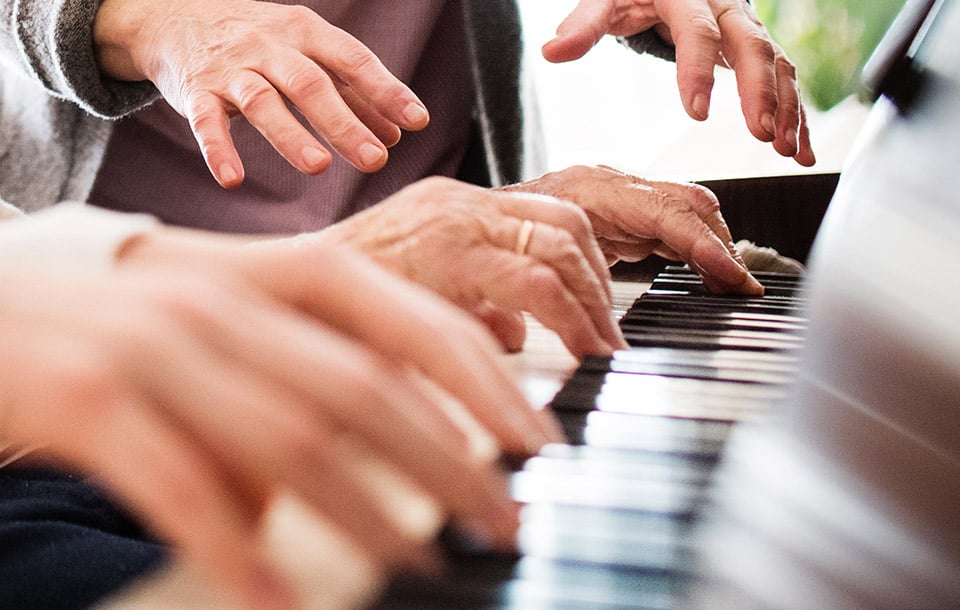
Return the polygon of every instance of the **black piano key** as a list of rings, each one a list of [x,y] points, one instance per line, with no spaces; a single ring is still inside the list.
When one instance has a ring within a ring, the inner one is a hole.
[[[623,316],[619,324],[620,328],[625,331],[644,328],[685,329],[728,330],[754,330],[783,333],[801,333],[806,330],[806,324],[800,321],[785,321],[781,319],[759,319],[736,317],[725,315],[714,315],[700,314],[695,317],[664,312],[655,314],[637,310]]]
[[[676,329],[642,328],[624,330],[623,334],[627,342],[634,347],[645,345],[660,347],[672,347],[703,350],[732,349],[770,351],[783,351],[799,349],[802,345],[802,337],[787,334],[750,330],[732,330]]]
[[[773,329],[778,325],[796,325],[803,329],[806,329],[806,319],[793,313],[785,314],[751,311],[736,310],[712,311],[705,309],[694,311],[684,311],[679,307],[674,311],[653,308],[649,310],[633,307],[620,320],[621,326],[629,324],[636,320],[642,323],[651,317],[662,316],[666,318],[665,325],[685,326],[682,320],[688,320],[695,327],[698,320],[718,324],[769,324]]]
[[[804,276],[800,274],[765,271],[752,271],[751,274],[762,284],[768,281],[775,281],[786,282],[802,284]],[[699,275],[686,266],[676,265],[667,265],[658,276],[669,275],[681,276],[695,278],[699,278]]]
[[[740,421],[764,418],[771,404],[782,398],[798,364],[796,352],[806,326],[802,277],[788,274],[754,274],[767,290],[764,298],[706,295],[698,275],[683,267],[671,267],[655,279],[650,290],[623,312],[621,328],[636,346],[607,357],[587,357],[551,402],[571,444],[546,446],[538,456],[517,464],[511,479],[511,492],[523,505],[518,555],[490,554],[449,543],[450,571],[438,580],[404,579],[394,584],[376,608],[538,609],[681,608],[691,557],[689,530],[702,506],[711,475],[732,426]]]
[[[589,563],[550,561],[532,557],[512,560],[495,557],[458,558],[444,578],[431,581],[407,579],[396,582],[388,595],[376,608],[383,610],[420,609],[479,609],[526,610],[638,609],[663,610],[677,607],[685,580],[683,576],[675,573],[626,569]]]
[[[794,315],[798,308],[793,302],[780,302],[770,299],[684,296],[672,295],[643,295],[634,306],[634,309],[645,312],[670,312],[691,314],[710,313],[731,313],[740,315],[747,313],[790,316]]]
[[[653,281],[646,294],[695,296],[700,295],[707,296],[712,295],[701,282],[678,279],[662,279]],[[783,298],[790,299],[799,299],[803,293],[792,286],[774,285],[767,285],[762,298],[773,299]]]

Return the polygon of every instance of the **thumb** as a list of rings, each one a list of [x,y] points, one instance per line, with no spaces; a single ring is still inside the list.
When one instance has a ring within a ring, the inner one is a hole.
[[[575,60],[583,56],[607,33],[612,7],[609,0],[582,0],[558,27],[556,36],[542,47],[542,54],[546,60],[557,63]]]

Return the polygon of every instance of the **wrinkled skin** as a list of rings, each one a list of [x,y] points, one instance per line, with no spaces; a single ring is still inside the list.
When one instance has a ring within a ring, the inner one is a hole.
[[[715,199],[706,189],[679,184],[649,183],[609,169],[578,167],[500,191],[484,189],[441,178],[427,179],[405,189],[377,205],[315,235],[317,239],[350,245],[405,277],[430,288],[483,319],[509,350],[521,349],[525,335],[520,312],[527,311],[558,334],[573,355],[607,354],[626,345],[611,317],[608,263],[621,258],[636,260],[655,252],[689,262],[704,275],[708,288],[720,292],[762,293],[762,288],[738,260]],[[534,221],[528,247],[522,254],[515,251],[523,219]]]
[[[106,75],[126,81],[151,80],[168,103],[188,120],[210,171],[223,187],[235,187],[243,181],[244,169],[229,132],[229,116],[241,113],[292,166],[307,174],[321,174],[333,160],[329,150],[297,120],[285,103],[287,99],[328,144],[354,166],[365,172],[378,171],[387,161],[387,148],[399,142],[402,129],[415,130],[425,128],[430,118],[422,102],[402,83],[392,75],[366,46],[304,7],[245,0],[168,0],[107,0],[99,7],[94,26],[94,42],[99,64]]]
[[[749,4],[743,0],[582,0],[557,29],[557,36],[545,44],[542,51],[545,58],[554,62],[570,61],[581,57],[605,35],[628,36],[654,28],[661,38],[676,48],[678,84],[681,98],[688,115],[697,120],[705,120],[708,116],[715,66],[727,66],[735,71],[744,115],[749,131],[759,140],[772,143],[777,153],[794,159],[802,166],[815,164],[804,108],[797,83],[796,69],[782,49],[773,41]]]

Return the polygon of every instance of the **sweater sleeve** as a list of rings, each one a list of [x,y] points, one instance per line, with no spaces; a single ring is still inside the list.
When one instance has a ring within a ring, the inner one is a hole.
[[[73,102],[92,114],[104,118],[115,118],[133,111],[154,100],[159,95],[151,82],[125,82],[106,77],[100,71],[94,53],[92,32],[94,19],[101,0],[0,0],[2,22],[0,32],[4,39],[0,51],[5,57],[0,58],[6,66],[15,65],[28,77],[36,80],[54,95]]]
[[[617,40],[636,52],[642,54],[649,54],[670,61],[676,62],[676,48],[662,39],[653,29],[650,29],[627,37],[618,37]]]

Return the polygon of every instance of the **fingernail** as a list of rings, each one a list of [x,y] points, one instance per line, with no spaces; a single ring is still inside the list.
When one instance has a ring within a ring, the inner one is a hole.
[[[705,120],[708,118],[709,110],[709,99],[706,94],[700,93],[695,96],[692,105],[692,109],[697,119],[701,120]]]
[[[791,147],[792,152],[791,156],[796,155],[799,149],[796,131],[792,130],[787,130],[786,136],[788,145]]]
[[[225,163],[220,166],[219,170],[220,178],[221,182],[225,184],[230,184],[236,181],[238,175],[237,173],[230,164]]]
[[[775,139],[776,135],[776,131],[775,122],[774,118],[772,114],[766,113],[761,118],[761,125],[765,132],[769,135],[771,139]]]
[[[428,121],[429,117],[428,111],[421,105],[411,101],[404,110],[403,115],[408,127],[420,127]]]
[[[326,152],[318,148],[310,146],[306,146],[302,151],[302,158],[308,167],[315,170],[323,166],[328,161],[328,156]]]
[[[380,148],[370,143],[363,144],[359,150],[361,163],[368,167],[378,165],[383,159],[386,153]]]

